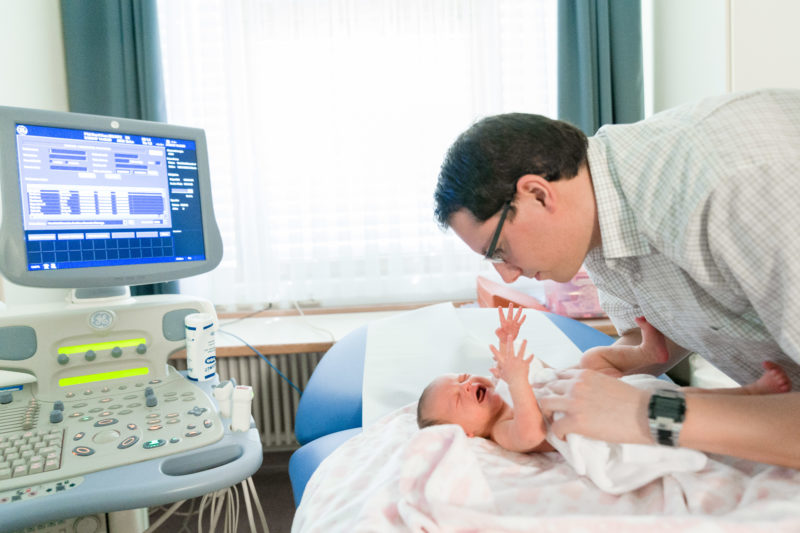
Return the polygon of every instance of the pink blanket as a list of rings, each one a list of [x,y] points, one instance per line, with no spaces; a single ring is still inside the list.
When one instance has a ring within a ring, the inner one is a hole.
[[[704,470],[669,474],[633,491],[617,495],[605,493],[587,479],[576,474],[558,453],[520,454],[506,451],[486,439],[469,439],[457,426],[442,426],[417,430],[411,405],[382,418],[339,448],[321,464],[307,485],[293,524],[293,532],[329,531],[366,532],[425,531],[429,533],[464,531],[496,532],[645,531],[649,533],[682,531],[769,532],[800,532],[800,471],[711,455]]]

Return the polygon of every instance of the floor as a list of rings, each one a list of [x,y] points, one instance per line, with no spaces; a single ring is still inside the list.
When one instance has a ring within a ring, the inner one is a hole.
[[[295,509],[293,495],[288,473],[288,462],[292,451],[265,453],[262,467],[252,476],[259,500],[262,506],[270,533],[290,533]],[[196,533],[201,530],[198,527],[198,512],[200,504],[200,497],[184,504],[155,531],[169,533]],[[255,533],[250,528],[245,505],[239,490],[239,521],[234,533]],[[204,509],[202,531],[209,532],[211,506],[207,505]],[[159,509],[151,509],[150,524],[154,524],[163,511]],[[258,533],[263,533],[255,508],[253,514],[255,518]],[[214,532],[222,532],[225,528],[221,517]],[[223,507],[222,516],[226,513]]]

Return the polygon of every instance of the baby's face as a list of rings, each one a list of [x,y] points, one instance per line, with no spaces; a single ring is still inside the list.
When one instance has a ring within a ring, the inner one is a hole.
[[[469,436],[477,436],[488,437],[495,421],[501,412],[505,402],[500,396],[496,394],[494,386],[490,380],[481,376],[472,376],[468,374],[446,374],[433,381],[427,397],[426,410],[427,416],[445,423],[452,423],[460,425]]]

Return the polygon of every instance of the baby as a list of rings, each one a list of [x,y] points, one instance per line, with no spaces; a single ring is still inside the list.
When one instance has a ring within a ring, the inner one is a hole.
[[[518,350],[514,350],[513,343],[525,318],[520,308],[515,315],[511,304],[505,316],[499,307],[500,326],[496,331],[499,347],[489,346],[496,362],[490,373],[508,384],[513,406],[509,405],[495,390],[494,383],[486,377],[466,374],[446,374],[435,379],[425,388],[418,401],[417,418],[419,428],[440,424],[458,424],[469,437],[477,436],[489,439],[506,449],[519,452],[554,451],[553,447],[545,440],[546,430],[544,418],[539,409],[529,378],[529,368],[534,355],[525,356],[527,341],[523,340]],[[728,394],[767,394],[789,392],[791,384],[784,371],[775,363],[764,362],[765,373],[756,382],[740,387],[724,389],[682,389],[697,392]],[[658,361],[666,360],[666,347],[663,336],[641,317],[637,322],[642,330],[642,346],[648,345]],[[611,361],[598,357],[583,357],[580,366],[617,375],[621,374]]]

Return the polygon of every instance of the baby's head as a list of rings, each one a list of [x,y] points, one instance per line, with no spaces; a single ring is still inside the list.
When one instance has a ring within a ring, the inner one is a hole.
[[[417,412],[417,421],[420,428],[441,424],[458,424],[468,436],[479,436],[488,438],[495,423],[507,406],[504,400],[497,394],[491,381],[484,377],[465,374],[445,374],[435,379],[428,385],[420,396]]]

